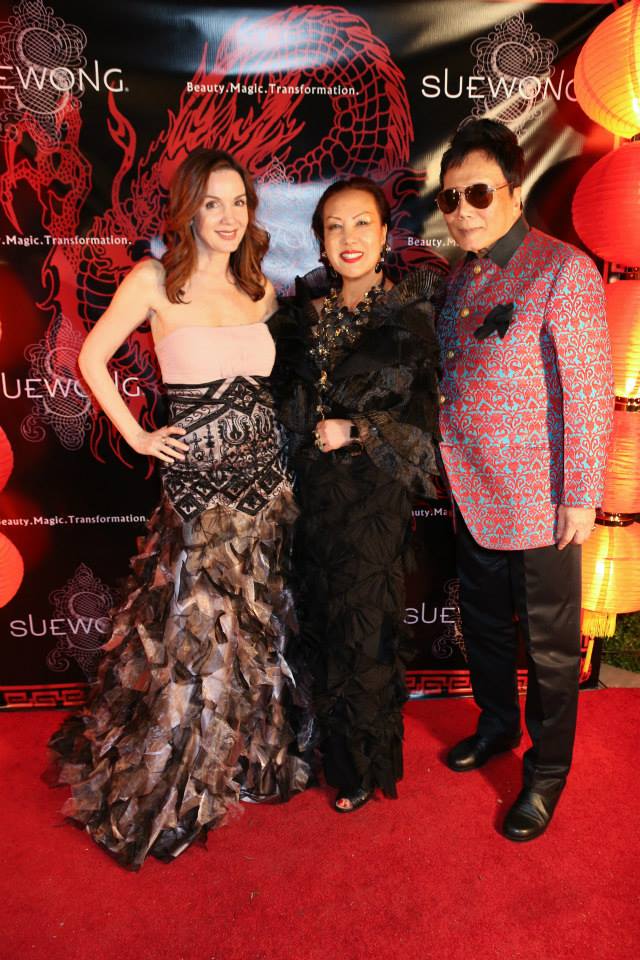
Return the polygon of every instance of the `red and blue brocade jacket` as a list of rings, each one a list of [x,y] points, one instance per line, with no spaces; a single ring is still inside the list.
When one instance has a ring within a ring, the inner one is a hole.
[[[484,258],[466,257],[451,273],[438,326],[442,370],[440,404],[441,454],[454,498],[473,537],[482,546],[494,549],[523,549],[551,545],[555,540],[557,506],[598,506],[601,500],[613,409],[612,371],[602,280],[593,262],[582,252],[535,229],[530,230],[521,218]],[[513,302],[513,317],[502,339],[496,331],[483,340],[473,336],[492,307]]]

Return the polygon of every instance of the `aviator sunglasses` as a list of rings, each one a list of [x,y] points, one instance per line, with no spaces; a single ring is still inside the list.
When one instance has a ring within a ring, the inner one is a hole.
[[[486,209],[492,202],[494,192],[512,184],[508,182],[496,187],[483,183],[476,183],[468,186],[462,191],[455,188],[442,189],[436,196],[436,203],[443,214],[451,214],[457,209],[463,193],[467,202],[476,209]]]

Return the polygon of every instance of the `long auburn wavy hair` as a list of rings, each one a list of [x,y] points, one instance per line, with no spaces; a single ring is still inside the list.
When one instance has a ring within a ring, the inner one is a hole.
[[[261,268],[262,261],[269,247],[269,233],[256,223],[258,198],[252,178],[242,165],[230,154],[222,150],[201,148],[193,152],[180,164],[170,184],[168,208],[165,227],[165,238],[167,249],[161,260],[165,269],[165,290],[171,303],[184,303],[185,285],[195,269],[197,261],[197,247],[191,224],[203,200],[209,175],[213,170],[230,169],[235,171],[242,177],[247,199],[248,225],[239,247],[230,255],[230,269],[238,285],[256,302],[265,296],[265,283]]]

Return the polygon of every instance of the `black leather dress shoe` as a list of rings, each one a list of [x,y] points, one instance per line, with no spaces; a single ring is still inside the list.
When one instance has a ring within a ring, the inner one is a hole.
[[[504,836],[515,842],[523,842],[535,839],[544,833],[552,818],[560,794],[548,796],[526,786],[520,793],[514,804],[506,815],[502,828]]]
[[[516,736],[508,737],[504,736],[490,737],[475,734],[461,741],[448,752],[446,762],[449,768],[457,772],[464,772],[477,769],[484,765],[494,755],[511,750],[519,745],[522,735],[520,731]]]

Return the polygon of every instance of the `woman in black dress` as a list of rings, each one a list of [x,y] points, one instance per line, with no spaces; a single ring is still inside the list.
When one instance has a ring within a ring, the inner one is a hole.
[[[431,301],[439,279],[432,271],[415,271],[394,287],[383,270],[391,211],[382,190],[366,177],[333,183],[320,198],[312,222],[325,266],[298,280],[295,307],[278,314],[276,333],[278,349],[274,381],[280,404],[279,415],[289,430],[301,512],[296,534],[296,568],[300,579],[300,611],[303,642],[314,678],[314,702],[320,725],[326,779],[338,789],[335,810],[350,813],[371,799],[376,788],[393,798],[402,772],[405,635],[404,571],[410,532],[411,494],[434,495],[434,441],[437,399],[436,346]]]

